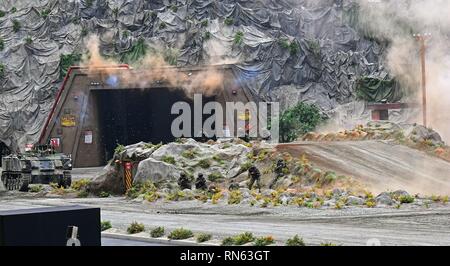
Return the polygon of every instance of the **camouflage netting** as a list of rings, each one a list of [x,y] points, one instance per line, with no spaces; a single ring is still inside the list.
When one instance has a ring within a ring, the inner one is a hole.
[[[368,76],[382,80],[391,79],[380,63],[384,47],[357,29],[358,7],[353,0],[227,0],[223,1],[207,0],[108,0],[1,0],[0,5],[0,82],[1,86],[0,119],[0,140],[13,149],[22,148],[24,144],[36,141],[54,100],[55,94],[69,65],[75,63],[84,51],[83,41],[91,32],[100,36],[102,54],[132,63],[146,53],[146,46],[162,47],[167,61],[178,66],[234,62],[234,72],[242,86],[253,95],[265,99],[279,99],[286,87],[295,89],[297,94],[293,98],[289,93],[285,96],[289,99],[314,102],[324,111],[329,111],[355,98],[355,84],[358,79]]]

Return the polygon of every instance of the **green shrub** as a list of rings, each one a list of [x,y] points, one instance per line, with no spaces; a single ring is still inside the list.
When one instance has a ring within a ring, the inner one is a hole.
[[[69,68],[70,67],[75,65],[79,63],[81,60],[82,55],[80,54],[61,54],[60,59],[60,77],[62,78],[66,75]]]
[[[104,198],[106,198],[110,196],[110,193],[103,191],[102,190],[99,194],[99,197]]]
[[[239,190],[234,190],[229,192],[228,203],[229,204],[239,204],[242,200],[243,199],[242,194]]]
[[[29,192],[36,193],[41,192],[43,188],[43,186],[39,184],[40,185],[30,185],[29,188]]]
[[[216,182],[220,180],[224,179],[224,177],[221,173],[217,172],[214,172],[208,175],[208,180],[212,182]]]
[[[294,236],[294,237],[287,240],[286,242],[286,246],[305,246],[305,244],[302,238],[301,238],[297,235]]]
[[[275,241],[273,237],[271,236],[268,236],[264,237],[259,237],[255,239],[254,247],[255,246],[267,246],[275,243]]]
[[[234,22],[233,18],[226,18],[224,21],[225,24],[229,26],[233,24]]]
[[[286,110],[282,114],[280,118],[280,134],[281,142],[291,142],[296,140],[298,136],[313,131],[324,119],[321,114],[320,110],[314,105],[301,102],[295,106]]]
[[[324,242],[319,245],[321,246],[338,246],[338,244],[330,242]]]
[[[87,0],[85,1],[86,7],[91,7],[93,5],[93,1],[95,0]]]
[[[14,32],[18,32],[21,28],[21,25],[19,21],[15,19],[13,21],[13,30]]]
[[[253,242],[255,239],[255,238],[252,233],[248,232],[247,232],[240,234],[234,237],[234,244],[237,245],[243,245],[247,243]]]
[[[5,66],[4,65],[0,63],[0,78],[3,78],[4,76],[5,70]]]
[[[109,229],[112,228],[112,225],[110,221],[101,221],[101,231],[104,231]]]
[[[10,11],[12,13],[13,13],[17,12],[17,8],[16,7],[12,7]]]
[[[181,155],[182,155],[182,157],[189,159],[194,159],[197,155],[197,151],[196,153],[195,149],[189,149],[184,151],[183,151]]]
[[[209,160],[207,159],[203,159],[198,162],[198,166],[204,169],[206,169],[210,168],[211,164]]]
[[[31,37],[29,35],[25,40],[26,44],[28,44],[28,45],[32,43],[33,41]]]
[[[250,161],[246,161],[245,163],[241,164],[240,168],[240,172],[245,172],[249,170],[252,166],[252,162]]]
[[[74,190],[79,191],[86,188],[90,183],[91,181],[88,179],[80,179],[72,182],[71,187]]]
[[[145,231],[145,226],[141,223],[139,223],[135,221],[135,222],[132,223],[127,229],[128,234],[134,234],[139,233]]]
[[[239,45],[241,45],[243,41],[244,33],[240,31],[236,33],[234,37],[234,44]]]
[[[83,190],[83,191],[78,192],[77,197],[80,198],[86,198],[90,195],[89,194],[87,191]]]
[[[182,228],[178,228],[171,232],[168,237],[170,239],[176,240],[180,240],[189,238],[193,237],[193,234],[191,230],[186,229]]]
[[[281,39],[278,42],[280,46],[284,49],[289,49],[290,45],[289,40],[285,38]]]
[[[152,229],[150,233],[151,237],[156,238],[162,237],[164,235],[165,231],[164,227],[157,227],[153,229]]]
[[[295,55],[299,52],[300,48],[297,42],[293,41],[293,43],[292,41],[289,47],[289,50],[291,54],[291,55]]]
[[[161,160],[166,163],[174,165],[176,164],[175,158],[171,156],[168,156],[164,155]]]
[[[46,9],[44,10],[40,13],[41,17],[45,19],[46,18],[47,18],[51,11],[50,9]]]
[[[4,11],[0,10],[0,18],[5,16],[6,13]]]
[[[200,233],[202,234],[198,234],[196,238],[197,243],[201,243],[206,242],[212,239],[212,235],[210,234],[204,233]]]
[[[211,33],[209,32],[205,32],[204,35],[204,40],[209,40],[211,37]]]
[[[1,37],[0,40],[0,51],[4,50],[4,41]]]
[[[234,238],[232,237],[227,237],[223,239],[221,245],[224,246],[230,246],[234,245]]]
[[[173,5],[169,8],[173,11],[172,12],[176,13],[178,11],[178,7],[175,5]]]
[[[115,149],[114,152],[115,150],[115,154],[119,154],[125,151],[126,149],[124,145],[118,144]]]
[[[399,199],[400,203],[405,204],[413,203],[415,199],[413,196],[407,195],[403,195],[399,197]]]
[[[161,22],[160,27],[159,25],[159,29],[165,29],[167,26],[165,22]]]
[[[201,26],[203,27],[207,27],[209,22],[207,21],[209,20],[204,20],[201,22]]]

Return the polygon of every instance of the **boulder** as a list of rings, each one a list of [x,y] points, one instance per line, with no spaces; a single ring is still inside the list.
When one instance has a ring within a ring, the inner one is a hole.
[[[377,204],[386,205],[388,205],[389,206],[394,204],[395,202],[391,197],[390,193],[384,192],[377,196],[375,200],[376,200]]]
[[[396,192],[395,190],[392,194],[393,199],[394,198],[398,198],[402,196],[407,196],[411,195],[406,191],[402,190],[397,190]]]
[[[117,195],[124,194],[126,189],[125,188],[123,178],[116,170],[114,167],[107,166],[107,172],[96,177],[88,184],[87,189],[90,193],[98,194],[102,191]]]
[[[176,182],[180,174],[180,170],[173,165],[163,162],[157,160],[153,158],[149,158],[144,160],[139,163],[137,171],[133,182],[144,182],[148,180],[154,183]]]
[[[350,205],[363,205],[365,202],[365,200],[359,197],[353,196],[349,196],[347,199],[347,204]]]

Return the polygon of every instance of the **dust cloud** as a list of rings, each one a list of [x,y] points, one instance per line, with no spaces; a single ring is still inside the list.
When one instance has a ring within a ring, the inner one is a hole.
[[[122,64],[114,59],[108,59],[101,55],[100,48],[100,41],[98,35],[90,35],[85,42],[87,53],[83,55],[81,65],[88,75],[97,73],[106,74],[114,73],[120,76],[121,82],[137,88],[145,89],[163,84],[162,86],[171,89],[182,89],[188,97],[192,97],[195,93],[199,93],[208,97],[214,95],[223,88],[224,77],[222,72],[213,67],[209,67],[196,71],[192,71],[188,73],[179,71],[168,63],[167,63],[162,54],[165,48],[156,46],[151,49],[162,53],[148,53],[141,59],[133,65],[134,72],[117,72],[117,70],[109,67]],[[225,63],[216,61],[216,65]]]
[[[448,124],[450,120],[450,47],[449,39],[450,34],[450,0],[437,0],[433,1],[423,0],[404,0],[378,1],[360,0],[360,26],[377,39],[387,41],[389,45],[385,59],[385,64],[391,73],[409,93],[411,98],[404,101],[412,100],[419,104],[422,104],[420,50],[420,42],[412,35],[430,33],[431,37],[426,41],[426,59],[427,79],[428,125],[439,132],[445,140],[450,141],[450,128]],[[422,124],[423,119],[421,114],[413,121]]]

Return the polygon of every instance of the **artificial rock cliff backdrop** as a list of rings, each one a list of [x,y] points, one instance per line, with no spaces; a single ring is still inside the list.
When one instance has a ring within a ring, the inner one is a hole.
[[[256,97],[266,100],[280,100],[284,105],[299,101],[315,102],[324,112],[331,113],[339,106],[353,102],[356,98],[356,85],[365,80],[373,101],[385,98],[394,101],[399,97],[393,89],[370,91],[374,87],[379,89],[381,85],[390,84],[390,78],[380,62],[385,47],[358,28],[358,4],[349,0],[319,0],[315,1],[299,0],[122,0],[0,0],[0,140],[13,149],[36,141],[51,107],[68,65],[78,63],[81,54],[87,53],[85,42],[91,33],[100,37],[100,51],[106,56],[130,64],[150,51],[163,54],[169,64],[181,66],[231,63],[241,85]]]

